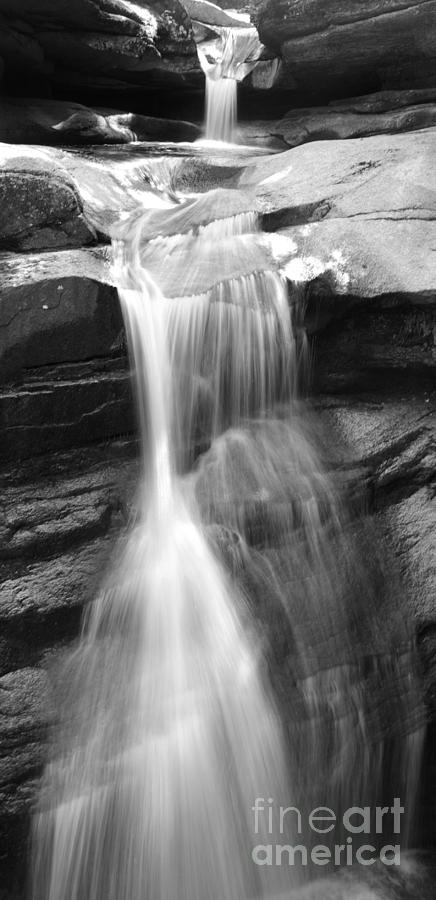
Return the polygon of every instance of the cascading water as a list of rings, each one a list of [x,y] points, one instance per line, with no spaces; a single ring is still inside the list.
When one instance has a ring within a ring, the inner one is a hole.
[[[240,27],[215,27],[218,37],[197,47],[200,63],[206,76],[206,139],[230,142],[234,136],[237,118],[237,83],[255,67],[261,47],[256,29],[252,26]]]
[[[253,403],[264,413],[266,398],[275,388],[277,362],[269,349],[274,339],[283,354],[280,336],[292,341],[284,287],[277,276],[248,281],[236,298],[242,326],[249,328],[244,342],[253,359],[237,358],[238,335],[224,319],[233,297],[217,297],[208,310],[204,298],[197,298],[186,311],[164,297],[142,264],[148,216],[145,212],[124,225],[125,240],[116,246],[115,270],[134,366],[145,470],[138,503],[138,518],[102,593],[92,608],[81,643],[70,665],[74,727],[64,735],[63,758],[47,769],[47,796],[36,825],[37,852],[33,877],[33,897],[48,900],[64,898],[103,900],[241,898],[268,896],[288,883],[279,870],[266,876],[251,860],[253,799],[259,794],[284,796],[288,793],[284,748],[278,716],[260,678],[257,640],[243,597],[236,591],[210,547],[196,508],[193,491],[176,476],[174,457],[179,440],[189,438],[190,418],[176,413],[180,372],[188,410],[195,405],[194,367],[205,336],[210,349],[217,343],[218,358],[212,362],[217,386],[215,422],[225,405],[217,387],[224,376],[226,342],[234,341],[229,377],[231,416],[235,424],[246,409],[246,386],[255,374]],[[225,224],[221,233],[239,235],[244,214]]]
[[[378,633],[376,611],[386,585],[371,544],[372,565],[363,564],[361,548],[372,536],[349,519],[316,449],[316,433],[296,398],[298,350],[284,282],[273,262],[267,240],[260,234],[250,198],[237,191],[214,191],[178,205],[168,190],[156,210],[132,209],[132,196],[126,198],[126,216],[116,227],[112,263],[126,326],[140,424],[142,471],[134,519],[121,541],[107,580],[86,618],[80,642],[63,670],[63,728],[44,778],[34,832],[31,895],[34,900],[250,900],[286,894],[317,871],[305,866],[258,866],[251,857],[254,845],[319,843],[319,835],[300,837],[292,816],[283,824],[277,816],[252,817],[256,797],[270,807],[296,805],[305,813],[321,805],[340,811],[401,796],[411,819],[419,764],[421,711],[401,622],[394,654]],[[363,619],[368,650],[359,663],[354,657]],[[315,622],[321,622],[331,646],[329,659],[316,637]],[[341,823],[322,843],[345,842]],[[413,737],[402,738],[403,717],[416,722]],[[386,737],[396,733],[397,750],[394,757]]]

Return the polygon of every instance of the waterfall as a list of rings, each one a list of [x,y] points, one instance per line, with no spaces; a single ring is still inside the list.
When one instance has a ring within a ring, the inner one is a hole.
[[[252,25],[244,27],[213,27],[218,37],[196,45],[200,63],[206,76],[206,138],[230,142],[234,137],[237,118],[237,82],[241,80],[256,66],[262,47],[259,41],[257,30]]]
[[[42,900],[145,900],[189,900],[232,900],[269,896],[290,884],[280,868],[272,872],[254,866],[251,856],[253,842],[252,807],[256,796],[289,796],[284,744],[278,713],[260,672],[259,639],[243,596],[232,583],[211,545],[199,514],[194,487],[177,474],[176,449],[180,440],[189,441],[198,387],[195,370],[201,354],[216,353],[209,362],[215,397],[214,428],[219,428],[226,399],[220,393],[229,387],[229,415],[236,426],[247,408],[246,387],[256,372],[252,404],[265,416],[267,399],[277,386],[277,362],[270,350],[284,338],[282,352],[293,343],[285,290],[279,277],[260,274],[208,303],[204,295],[181,302],[166,299],[143,265],[150,215],[143,212],[123,225],[123,237],[114,245],[114,266],[134,370],[144,469],[137,503],[138,515],[88,619],[81,642],[65,674],[73,720],[63,737],[60,759],[48,766],[36,828],[37,851],[33,876],[33,896]],[[221,234],[235,241],[253,217],[245,215],[221,222]],[[216,223],[200,237],[204,253],[217,236]]]
[[[235,79],[229,78],[222,78],[217,80],[207,77],[206,82],[206,139],[231,142],[234,137],[237,119],[237,83]]]
[[[81,638],[60,674],[62,723],[43,781],[33,829],[31,900],[251,900],[285,895],[318,873],[311,866],[257,865],[252,855],[257,845],[318,845],[320,834],[301,834],[292,816],[283,824],[274,806],[298,807],[306,818],[314,808],[327,807],[338,812],[338,827],[321,840],[331,848],[346,843],[341,817],[346,809],[402,798],[411,822],[419,767],[422,713],[404,622],[395,623],[395,652],[379,629],[380,596],[398,587],[385,578],[383,559],[366,524],[351,519],[324,464],[321,438],[297,391],[304,349],[298,330],[298,296],[291,314],[286,284],[274,262],[249,196],[237,191],[216,191],[177,204],[169,192],[154,209],[132,208],[129,195],[125,214],[114,227],[113,270],[125,323],[138,413],[142,468],[132,520],[119,541],[102,587],[85,618]],[[266,809],[256,822],[252,811],[260,797]],[[356,641],[365,639],[367,649],[356,659]],[[371,844],[390,840],[371,831]],[[402,735],[404,718],[409,722],[411,737]],[[113,206],[118,209],[122,193],[118,187]],[[409,841],[405,824],[401,843]]]

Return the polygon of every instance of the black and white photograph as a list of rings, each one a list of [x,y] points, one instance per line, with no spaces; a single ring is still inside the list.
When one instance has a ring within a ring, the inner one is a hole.
[[[0,0],[0,900],[436,900],[436,0]]]

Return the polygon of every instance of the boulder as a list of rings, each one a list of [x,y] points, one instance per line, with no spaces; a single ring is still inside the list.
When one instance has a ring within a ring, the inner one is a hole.
[[[78,247],[95,241],[95,232],[84,220],[82,203],[76,186],[67,173],[41,152],[34,152],[4,144],[0,146],[0,249],[35,250],[46,248]]]
[[[345,0],[267,0],[258,13],[259,37],[267,47],[281,55],[283,62],[277,86],[290,87],[301,96],[322,99],[347,96],[351,93],[365,93],[385,87],[419,87],[433,84],[436,73],[436,2],[429,0],[369,0],[358,4],[351,4]]]

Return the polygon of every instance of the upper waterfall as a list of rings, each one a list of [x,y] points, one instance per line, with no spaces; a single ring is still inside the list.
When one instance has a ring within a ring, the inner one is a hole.
[[[229,141],[233,140],[237,119],[237,82],[241,80],[255,68],[263,48],[260,42],[256,28],[249,25],[239,27],[215,27],[216,36],[212,39],[198,44],[197,49],[200,63],[206,76],[206,138],[216,140]]]
[[[237,121],[237,82],[241,81],[255,69],[259,67],[262,71],[260,87],[269,87],[274,81],[280,61],[267,54],[265,46],[260,41],[257,29],[251,22],[250,15],[234,10],[223,10],[218,6],[205,0],[182,0],[182,4],[191,18],[199,61],[206,77],[206,102],[205,133],[206,139],[230,142],[234,140]]]

